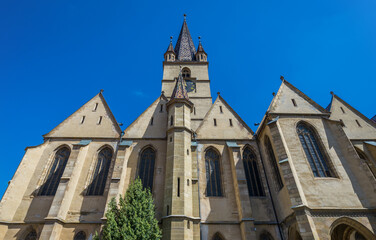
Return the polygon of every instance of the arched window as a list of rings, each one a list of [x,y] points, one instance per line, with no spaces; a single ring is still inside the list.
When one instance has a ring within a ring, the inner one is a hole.
[[[39,195],[44,196],[51,196],[55,195],[56,192],[66,165],[70,154],[70,152],[69,148],[65,147],[63,147],[58,150],[55,154],[54,159],[51,165],[47,175],[47,179],[41,187],[40,190]]]
[[[37,234],[35,230],[33,230],[29,233],[28,234],[25,238],[25,240],[37,240]]]
[[[332,177],[333,175],[329,167],[327,159],[323,153],[315,133],[313,129],[304,123],[299,123],[297,126],[297,132],[301,143],[309,163],[315,177]]]
[[[154,150],[150,147],[149,147],[142,151],[142,152],[140,156],[140,160],[139,167],[138,175],[140,178],[142,182],[144,188],[149,188],[152,192],[153,184],[154,171],[155,159],[156,155]]]
[[[260,236],[260,240],[273,240],[273,238],[270,233],[266,232],[262,233]]]
[[[211,149],[208,149],[205,155],[206,173],[207,186],[206,195],[209,196],[222,196],[221,178],[220,163],[220,159],[219,155],[215,150]]]
[[[246,177],[249,195],[250,196],[264,196],[264,193],[257,165],[256,156],[254,152],[248,147],[243,151],[243,163]]]
[[[182,73],[182,77],[185,78],[190,78],[191,76],[191,72],[189,68],[183,68]]]
[[[81,231],[79,232],[75,235],[74,240],[86,240],[86,236],[85,232]]]
[[[275,157],[273,149],[269,138],[267,136],[265,139],[265,145],[268,155],[269,162],[273,169],[274,174],[273,175],[275,181],[278,187],[278,191],[279,190],[283,187],[283,183],[281,177],[277,163],[276,157]]]
[[[104,148],[98,153],[96,165],[93,172],[90,185],[88,187],[87,195],[103,195],[109,170],[111,164],[112,154],[113,154],[111,149],[107,147],[105,148]]]
[[[224,239],[221,234],[217,232],[213,237],[212,240],[224,240]]]

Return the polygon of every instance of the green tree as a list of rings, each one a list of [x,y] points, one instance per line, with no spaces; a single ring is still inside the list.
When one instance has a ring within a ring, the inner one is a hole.
[[[102,239],[103,240],[156,240],[161,239],[161,231],[158,226],[158,222],[155,217],[154,205],[151,193],[149,189],[144,189],[139,178],[130,184],[124,198],[120,196],[118,205],[114,197],[111,201],[110,201],[106,215],[107,221],[99,238],[98,234],[93,238],[96,240]]]

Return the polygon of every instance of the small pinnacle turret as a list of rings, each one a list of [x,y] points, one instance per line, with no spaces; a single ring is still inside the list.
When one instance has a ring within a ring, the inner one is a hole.
[[[164,57],[165,61],[170,62],[175,61],[176,55],[173,47],[172,40],[173,37],[171,35],[170,39],[170,43],[168,47],[166,53],[165,51]]]
[[[202,62],[206,62],[207,60],[207,53],[205,52],[201,42],[201,37],[198,37],[199,40],[199,44],[197,48],[197,52],[195,56],[196,57],[196,61]]]

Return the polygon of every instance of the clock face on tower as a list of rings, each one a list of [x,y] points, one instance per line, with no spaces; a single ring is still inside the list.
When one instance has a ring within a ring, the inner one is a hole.
[[[186,86],[186,90],[187,92],[191,92],[196,90],[196,85],[195,81],[189,80],[185,80]]]

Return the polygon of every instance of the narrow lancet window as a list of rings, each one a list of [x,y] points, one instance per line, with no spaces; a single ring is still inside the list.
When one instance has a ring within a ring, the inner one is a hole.
[[[70,154],[70,150],[66,147],[64,147],[59,149],[56,153],[54,157],[54,159],[50,167],[49,171],[47,175],[47,179],[43,185],[42,185],[40,190],[39,195],[44,196],[51,196],[55,195],[57,189],[60,182],[61,177],[63,173],[68,160]]]
[[[297,127],[297,132],[301,143],[311,168],[315,177],[332,177],[333,175],[331,171],[327,160],[318,141],[318,139],[313,129],[305,124],[300,122]]]
[[[107,147],[103,149],[98,153],[96,165],[93,173],[92,176],[90,185],[88,187],[87,195],[103,195],[109,170],[110,168],[112,156],[112,150]]]
[[[283,185],[282,179],[280,174],[276,158],[270,141],[268,137],[266,137],[265,141],[265,145],[268,155],[269,162],[273,170],[273,177],[278,187],[278,190],[282,189]]]
[[[246,177],[249,195],[250,196],[264,196],[264,193],[261,180],[260,177],[257,164],[257,159],[255,154],[248,146],[243,152],[243,163]]]
[[[206,195],[209,196],[222,196],[222,190],[220,164],[220,157],[218,153],[214,150],[210,149],[206,152],[205,156],[206,174],[207,186]]]
[[[140,178],[142,182],[144,188],[149,188],[151,192],[153,188],[153,186],[154,168],[156,155],[154,150],[149,147],[142,151],[142,152],[140,156],[138,175]]]

